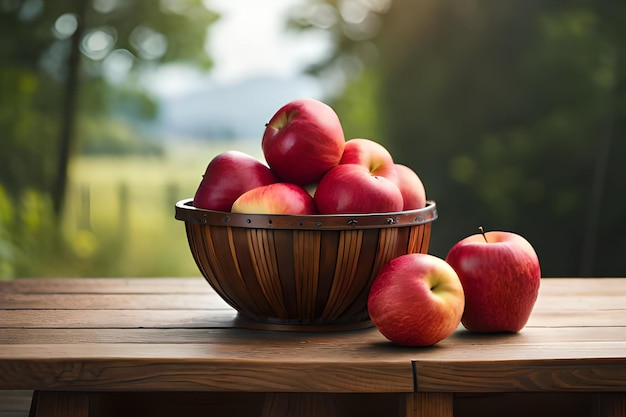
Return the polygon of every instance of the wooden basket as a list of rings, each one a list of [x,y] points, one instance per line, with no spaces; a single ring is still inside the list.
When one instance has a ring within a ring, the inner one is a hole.
[[[372,326],[367,313],[367,298],[371,284],[383,264],[395,257],[409,253],[427,253],[432,223],[437,217],[436,204],[430,200],[424,209],[392,213],[299,216],[281,215],[239,214],[194,208],[190,198],[176,203],[176,219],[184,221],[191,253],[201,273],[212,287],[224,300],[238,311],[241,326],[277,330],[295,330],[318,331],[352,329]]]

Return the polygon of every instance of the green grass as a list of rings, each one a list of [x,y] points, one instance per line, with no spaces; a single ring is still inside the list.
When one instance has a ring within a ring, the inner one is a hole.
[[[65,234],[74,253],[84,260],[84,265],[75,272],[84,276],[129,276],[136,277],[159,276],[198,276],[199,272],[189,252],[183,222],[174,219],[174,205],[179,200],[192,197],[210,160],[218,153],[230,149],[240,150],[261,158],[260,143],[253,141],[219,142],[208,145],[184,143],[169,149],[164,158],[124,157],[80,157],[73,161],[70,171],[70,187],[64,224]],[[85,205],[81,193],[89,189],[89,206]],[[125,186],[127,198],[122,197]],[[62,271],[58,273],[68,275],[72,273]]]

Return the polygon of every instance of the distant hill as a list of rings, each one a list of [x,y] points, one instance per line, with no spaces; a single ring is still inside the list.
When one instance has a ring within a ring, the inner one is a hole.
[[[306,97],[319,98],[320,92],[314,80],[304,77],[290,79],[264,78],[250,79],[240,83],[231,85],[202,85],[195,91],[184,95],[166,99],[160,103],[159,128],[164,133],[199,139],[250,139],[262,137],[265,124],[281,106],[294,99]]]

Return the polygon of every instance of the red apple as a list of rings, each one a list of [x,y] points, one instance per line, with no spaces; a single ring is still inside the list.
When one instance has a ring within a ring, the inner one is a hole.
[[[385,177],[372,175],[366,166],[352,164],[341,164],[332,168],[322,177],[315,190],[314,199],[320,214],[393,212],[401,211],[403,206],[403,199],[399,188],[391,181]]]
[[[233,203],[231,211],[235,213],[264,214],[275,214],[308,215],[317,214],[317,210],[313,199],[305,189],[297,185],[289,183],[275,183],[264,186],[257,187],[244,193]]]
[[[382,145],[372,140],[360,138],[357,138],[346,141],[344,151],[339,164],[357,164],[366,167],[372,175],[385,177],[393,182],[397,181],[398,175],[394,166],[394,161],[388,150]]]
[[[396,184],[399,188],[403,196],[404,205],[402,210],[407,210],[420,209],[426,207],[426,192],[423,183],[417,173],[408,166],[400,164],[395,164],[395,166],[398,177]]]
[[[464,307],[464,297],[463,288],[457,274],[443,259],[427,254],[413,253],[394,258],[382,267],[372,285],[368,299],[368,312],[373,323],[386,338],[399,345],[414,346],[432,346],[450,335],[459,327]]]
[[[537,298],[540,285],[541,274],[539,261],[535,251],[529,242],[521,236],[512,232],[493,231],[469,236],[455,244],[448,253],[446,260],[456,271],[464,287],[466,298],[466,305],[462,323],[470,332],[519,332],[526,324],[532,312]]]
[[[240,195],[249,190],[262,185],[266,185],[277,182],[277,179],[268,166],[252,156],[238,151],[226,151],[214,157],[209,163],[193,199],[193,205],[198,208],[222,211],[230,211],[232,204]]]
[[[277,111],[266,126],[262,140],[262,148],[266,161],[270,167],[282,181],[289,182],[303,186],[318,181],[325,172],[339,163],[345,144],[345,138],[339,118],[333,109],[325,103],[312,99],[300,99],[288,103]]]

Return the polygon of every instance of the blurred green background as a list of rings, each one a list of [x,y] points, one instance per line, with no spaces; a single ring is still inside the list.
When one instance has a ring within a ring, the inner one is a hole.
[[[428,0],[280,0],[284,13],[277,15],[266,2],[242,1],[231,2],[204,0],[82,0],[78,1],[0,0],[0,279],[39,276],[199,276],[188,250],[183,225],[174,219],[174,202],[193,195],[206,165],[216,153],[233,148],[261,157],[260,146],[263,124],[285,101],[309,94],[330,103],[340,116],[347,138],[364,137],[384,143],[397,161],[415,168],[439,209],[439,220],[434,224],[430,252],[443,258],[455,242],[479,229],[514,231],[526,237],[538,252],[544,276],[626,276],[626,164],[626,3],[617,0],[520,2]],[[215,81],[225,50],[245,68],[264,58],[280,67],[283,45],[271,40],[256,49],[260,56],[236,50],[235,45],[253,45],[267,30],[242,21],[229,36],[217,30],[235,8],[262,23],[268,13],[285,42],[290,42],[299,75],[288,78],[260,76],[233,83]],[[214,76],[210,88],[200,84]],[[310,49],[316,39],[322,47]]]

